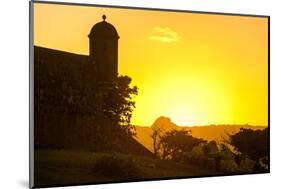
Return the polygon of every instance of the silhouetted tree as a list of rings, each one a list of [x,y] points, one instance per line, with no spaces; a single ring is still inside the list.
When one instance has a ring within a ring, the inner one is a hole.
[[[201,143],[205,143],[207,141],[193,137],[190,130],[174,130],[166,132],[163,136],[160,136],[160,142],[162,155],[162,159],[169,159],[169,158],[173,159],[177,159],[181,157],[183,153],[188,152],[190,152],[193,148]]]
[[[160,140],[161,134],[163,134],[163,130],[159,128],[154,128],[156,129],[152,129],[152,132],[151,137],[153,141],[153,148],[154,154],[156,157],[160,157],[160,147],[161,149]]]
[[[119,76],[115,85],[110,92],[109,92],[104,95],[103,106],[103,112],[112,122],[113,120],[113,124],[116,124],[126,133],[130,135],[134,135],[135,134],[135,130],[134,126],[130,123],[132,115],[133,110],[135,107],[135,102],[132,98],[138,94],[138,88],[135,86],[130,86],[132,80],[130,77],[126,76]]]
[[[268,136],[268,128],[266,128],[262,130],[256,130],[241,128],[239,132],[233,135],[229,135],[229,144],[230,144],[239,152],[250,157],[252,159],[256,161],[257,161],[261,158],[269,155],[268,153],[269,149]]]

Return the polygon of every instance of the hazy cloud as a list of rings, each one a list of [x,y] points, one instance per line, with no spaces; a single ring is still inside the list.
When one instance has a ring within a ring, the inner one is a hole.
[[[180,37],[177,32],[173,31],[171,28],[167,27],[159,27],[157,26],[152,28],[152,31],[148,38],[151,40],[159,41],[162,42],[167,43],[176,42],[180,40]]]

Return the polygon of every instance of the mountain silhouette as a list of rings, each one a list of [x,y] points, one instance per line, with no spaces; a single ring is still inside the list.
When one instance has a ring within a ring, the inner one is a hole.
[[[254,129],[252,130],[263,129],[267,126],[258,126],[245,124],[245,125],[217,125],[195,126],[179,126],[172,122],[170,118],[162,116],[161,116],[155,120],[153,124],[149,127],[141,126],[135,126],[136,128],[136,140],[137,140],[147,148],[151,151],[153,151],[152,139],[151,137],[153,130],[157,130],[159,129],[163,131],[167,131],[175,129],[178,130],[186,129],[191,131],[192,136],[196,137],[197,138],[201,138],[205,140],[210,141],[214,140],[218,142],[222,141],[223,139],[227,139],[227,135],[229,134],[233,134],[237,133],[240,129],[241,128]]]
[[[155,129],[155,130],[159,129],[166,130],[178,129],[178,126],[174,123],[172,122],[170,118],[162,116],[161,116],[155,120],[151,127],[151,129]]]

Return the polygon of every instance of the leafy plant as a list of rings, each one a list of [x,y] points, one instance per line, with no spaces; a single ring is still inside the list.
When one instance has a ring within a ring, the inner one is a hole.
[[[127,179],[134,178],[140,175],[140,169],[135,160],[131,157],[123,157],[117,154],[113,154],[115,155],[105,155],[97,159],[94,164],[93,168],[93,172],[98,173],[104,176],[113,177],[119,177]]]

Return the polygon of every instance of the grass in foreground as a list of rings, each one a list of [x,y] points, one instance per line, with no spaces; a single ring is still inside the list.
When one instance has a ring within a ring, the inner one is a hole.
[[[101,153],[82,151],[49,150],[35,150],[34,164],[35,172],[35,186],[39,187],[61,185],[71,185],[87,183],[103,183],[108,182],[129,181],[146,180],[170,178],[204,176],[217,174],[216,172],[209,170],[204,170],[194,165],[188,165],[166,160],[160,160],[156,158],[152,158],[141,156],[129,155],[113,153]]]

